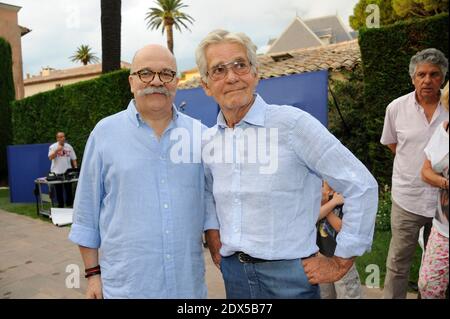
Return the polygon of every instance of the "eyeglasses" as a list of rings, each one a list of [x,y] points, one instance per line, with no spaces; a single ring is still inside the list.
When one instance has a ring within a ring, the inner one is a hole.
[[[251,68],[251,63],[240,60],[236,60],[238,61],[234,61],[227,63],[218,65],[212,68],[207,72],[207,76],[208,76],[214,81],[223,80],[228,73],[228,69],[231,68],[235,74],[240,75],[240,76],[248,74]]]
[[[138,75],[141,81],[146,84],[152,82],[154,79],[156,74],[158,74],[159,80],[163,83],[167,83],[171,82],[174,78],[176,74],[176,72],[168,69],[165,69],[159,72],[152,71],[152,70],[146,68],[141,70],[140,70],[130,74],[132,75]]]

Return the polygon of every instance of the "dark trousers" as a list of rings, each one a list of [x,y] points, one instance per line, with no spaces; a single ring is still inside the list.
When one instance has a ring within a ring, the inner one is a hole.
[[[62,184],[58,184],[54,185],[54,187],[59,208],[64,208],[64,203],[68,206],[72,206],[73,202],[72,185],[71,183],[66,183]],[[65,197],[64,195],[65,192]]]

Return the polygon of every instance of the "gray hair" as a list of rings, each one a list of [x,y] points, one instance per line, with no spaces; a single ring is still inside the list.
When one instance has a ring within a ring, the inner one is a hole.
[[[207,75],[207,67],[206,50],[209,45],[222,43],[224,42],[237,43],[242,45],[246,49],[247,53],[247,57],[252,66],[252,71],[256,76],[258,64],[257,57],[257,47],[248,36],[243,33],[234,33],[224,30],[219,29],[209,33],[200,43],[196,50],[196,61],[200,74],[202,80],[206,83],[208,82]]]
[[[434,48],[429,48],[421,51],[416,54],[411,58],[409,68],[409,74],[413,80],[415,75],[416,69],[418,64],[428,63],[433,64],[439,67],[443,76],[442,83],[444,82],[447,73],[448,67],[448,61],[444,54],[440,51]]]

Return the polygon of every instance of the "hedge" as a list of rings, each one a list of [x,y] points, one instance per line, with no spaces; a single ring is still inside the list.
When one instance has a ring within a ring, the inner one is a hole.
[[[99,120],[105,117],[118,112],[126,108],[132,96],[128,81],[129,70],[120,70],[103,75],[98,78],[58,88],[54,90],[37,94],[19,101],[15,101],[12,106],[13,144],[47,143],[55,140],[56,131],[65,131],[68,142],[74,147],[78,157],[82,158],[86,141],[90,133]]]
[[[448,57],[448,45],[449,35],[448,31],[449,19],[448,13],[417,21],[403,22],[378,29],[360,29],[359,42],[363,64],[364,82],[364,108],[367,116],[365,125],[367,132],[368,167],[381,185],[389,185],[391,180],[393,156],[386,146],[379,144],[383,126],[386,107],[393,100],[414,90],[408,70],[411,57],[419,51],[431,47],[439,49]]]
[[[7,145],[11,144],[12,135],[11,130],[11,115],[10,104],[15,98],[15,93],[12,69],[12,56],[10,44],[2,38],[0,38],[0,183],[7,180],[7,162],[6,153]]]

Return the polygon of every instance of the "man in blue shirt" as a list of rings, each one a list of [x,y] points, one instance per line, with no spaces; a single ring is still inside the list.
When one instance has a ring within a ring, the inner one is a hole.
[[[69,238],[79,246],[86,270],[88,281],[87,298],[205,298],[207,293],[204,278],[204,263],[202,247],[202,235],[204,227],[204,173],[200,161],[176,163],[171,160],[170,151],[175,142],[170,136],[172,130],[181,129],[192,132],[193,128],[201,126],[199,122],[177,111],[173,105],[178,79],[176,75],[176,62],[174,57],[164,46],[150,45],[139,50],[133,59],[129,81],[134,98],[125,110],[101,120],[90,134],[85,150],[74,206],[74,218]]]
[[[205,92],[216,100],[221,110],[215,127],[207,130],[202,152],[206,176],[207,240],[214,263],[221,269],[228,298],[320,298],[318,284],[336,281],[343,277],[353,264],[354,257],[361,255],[371,248],[378,200],[378,187],[376,181],[360,161],[353,156],[331,133],[309,114],[291,106],[268,105],[255,91],[258,81],[256,47],[245,34],[218,30],[210,33],[200,44],[195,54]],[[322,179],[327,180],[333,189],[342,194],[345,199],[344,213],[342,229],[337,237],[337,246],[333,257],[316,256],[317,251],[315,226],[320,210]]]

